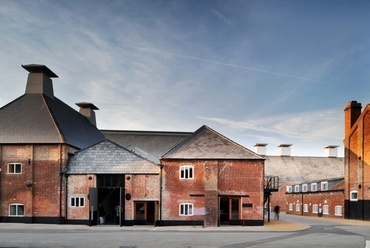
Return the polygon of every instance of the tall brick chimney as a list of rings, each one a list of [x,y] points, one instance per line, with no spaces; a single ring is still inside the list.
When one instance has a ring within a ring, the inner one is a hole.
[[[96,124],[96,117],[94,109],[95,110],[99,110],[94,104],[86,102],[85,102],[76,103],[76,105],[80,107],[80,108],[79,112],[86,117],[87,117],[91,124],[93,124],[94,126],[98,126]]]
[[[361,110],[362,108],[361,103],[359,103],[356,101],[351,101],[345,105],[344,111],[345,113],[345,137],[348,135],[351,129],[361,114]]]
[[[32,94],[36,93],[43,94],[53,99],[54,99],[53,85],[52,82],[51,78],[58,78],[58,76],[47,67],[44,65],[34,64],[30,64],[28,65],[22,65],[23,68],[29,72],[28,77],[25,94]]]

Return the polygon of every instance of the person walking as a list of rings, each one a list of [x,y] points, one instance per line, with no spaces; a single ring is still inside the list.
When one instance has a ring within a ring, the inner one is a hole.
[[[274,209],[275,215],[275,219],[278,220],[279,220],[280,206],[278,205],[276,205]]]

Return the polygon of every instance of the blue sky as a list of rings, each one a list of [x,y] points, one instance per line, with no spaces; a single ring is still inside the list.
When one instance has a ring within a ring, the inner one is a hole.
[[[76,109],[75,103],[83,101],[92,102],[100,109],[97,113],[98,127],[102,129],[141,130],[194,131],[205,124],[253,151],[255,143],[268,143],[267,154],[272,155],[278,154],[278,144],[292,144],[292,156],[323,156],[325,145],[339,145],[338,154],[343,157],[343,109],[345,104],[354,99],[365,105],[370,101],[370,1],[331,0],[201,1],[184,0],[178,1],[124,1],[96,1],[88,0],[60,1],[54,0],[36,1],[2,0],[0,10],[0,107],[24,94],[27,72],[21,68],[22,64],[44,64],[59,76],[54,82],[54,92],[57,97]]]

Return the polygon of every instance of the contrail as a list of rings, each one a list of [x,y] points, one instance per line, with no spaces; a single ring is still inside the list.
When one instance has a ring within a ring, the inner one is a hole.
[[[121,45],[123,46],[134,49],[146,51],[155,53],[168,55],[181,58],[200,61],[214,64],[226,66],[231,67],[238,68],[246,70],[250,70],[258,72],[266,73],[274,75],[280,76],[297,79],[322,83],[324,82],[322,81],[309,78],[303,77],[287,74],[270,71],[266,70],[249,67],[234,64],[221,62],[195,57],[177,54],[172,53],[168,52],[155,50],[143,47],[139,47],[122,44]]]

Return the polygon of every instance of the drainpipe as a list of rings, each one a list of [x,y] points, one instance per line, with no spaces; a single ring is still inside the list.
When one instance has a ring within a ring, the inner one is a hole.
[[[66,173],[69,166],[70,161],[71,159],[74,155],[74,153],[68,153],[68,156],[66,166],[64,173],[66,185],[65,186],[65,217],[65,223],[69,224],[68,223],[68,176],[70,176]]]
[[[160,200],[159,209],[160,207],[159,212],[160,217],[159,215],[159,221],[158,226],[161,226],[162,222],[162,199],[163,195],[162,197],[163,179],[162,180],[163,172],[163,165],[164,164],[160,163]]]
[[[62,224],[62,194],[63,184],[62,186],[63,182],[63,176],[64,172],[62,170],[62,145],[58,146],[60,147],[60,157],[59,161],[60,177],[60,194],[59,199],[60,197],[59,201],[60,199],[59,208],[59,224]]]

